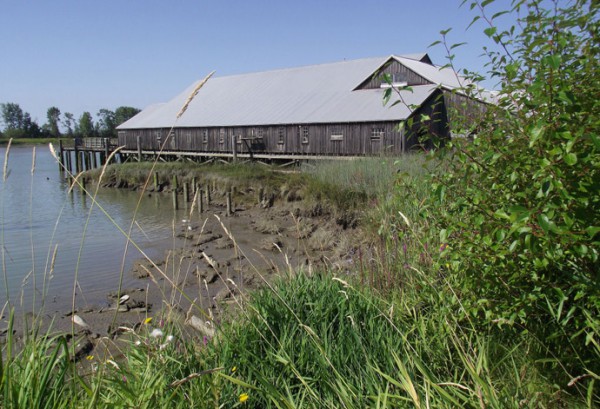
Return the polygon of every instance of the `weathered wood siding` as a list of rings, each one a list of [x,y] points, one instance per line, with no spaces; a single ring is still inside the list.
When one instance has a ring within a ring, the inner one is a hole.
[[[456,129],[468,129],[475,131],[487,110],[487,104],[464,95],[452,91],[444,90],[443,94],[448,113],[447,112],[449,122],[453,124]]]
[[[202,128],[175,128],[164,149],[168,151],[219,153],[232,153],[234,142],[238,153],[261,153],[295,155],[374,155],[386,152],[399,153],[407,148],[404,130],[399,130],[397,121],[380,123],[309,124],[304,125],[276,125],[257,127]],[[141,149],[159,151],[159,144],[165,141],[168,129],[139,129],[119,131],[119,144],[130,150],[138,150],[138,137]]]
[[[144,129],[122,130],[118,132],[120,145],[130,150],[138,150],[138,138],[141,149],[159,151],[161,143],[165,143],[164,151],[212,153],[232,153],[234,142],[238,153],[255,153],[295,155],[321,155],[344,156],[378,155],[383,153],[398,154],[414,148],[429,148],[431,144],[422,142],[429,136],[444,140],[449,134],[444,95],[438,90],[414,113],[402,129],[399,121],[359,123],[304,124],[195,128],[175,128],[167,139],[169,129]]]
[[[393,61],[385,65],[366,81],[359,85],[356,89],[367,89],[380,88],[383,81],[383,75],[387,74],[398,82],[402,81],[407,82],[407,86],[426,85],[432,83],[428,80],[396,61]]]

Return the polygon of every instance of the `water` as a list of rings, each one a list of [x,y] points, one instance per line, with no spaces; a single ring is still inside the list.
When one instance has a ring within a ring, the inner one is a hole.
[[[58,166],[46,145],[35,148],[35,168],[32,175],[33,147],[11,147],[7,168],[10,172],[5,182],[0,175],[0,241],[2,253],[2,267],[0,275],[0,302],[3,306],[8,298],[13,306],[27,310],[38,309],[43,297],[48,311],[63,311],[71,307],[74,282],[76,294],[76,306],[106,302],[106,293],[117,289],[122,270],[124,287],[138,285],[128,272],[135,260],[143,256],[131,243],[126,251],[126,239],[119,227],[127,232],[132,222],[140,193],[115,189],[100,189],[97,198],[98,204],[93,204],[91,197],[82,195],[77,188],[69,194],[67,180],[59,173]],[[145,195],[136,215],[131,240],[151,257],[162,256],[165,248],[173,244],[173,228],[184,216],[183,212],[174,213],[169,197],[156,194],[151,196]],[[3,146],[0,151],[3,164],[6,150]],[[101,211],[101,206],[110,218]]]

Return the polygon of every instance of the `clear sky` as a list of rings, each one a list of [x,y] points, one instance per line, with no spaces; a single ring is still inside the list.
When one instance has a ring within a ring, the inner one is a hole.
[[[95,115],[101,108],[114,109],[122,105],[144,108],[148,105],[169,100],[189,85],[215,69],[218,76],[395,54],[428,52],[436,64],[446,64],[443,46],[427,47],[440,38],[439,31],[451,27],[450,42],[469,42],[456,50],[457,67],[483,71],[485,60],[480,57],[485,37],[482,33],[483,24],[479,22],[465,31],[475,14],[467,5],[459,7],[461,0],[247,0],[243,1],[143,0],[0,0],[0,102],[16,102],[41,125],[46,122],[47,107],[56,106],[63,112],[72,112],[77,119],[85,110]]]

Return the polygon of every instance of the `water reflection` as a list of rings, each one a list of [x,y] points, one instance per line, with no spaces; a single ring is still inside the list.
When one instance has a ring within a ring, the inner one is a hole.
[[[169,197],[159,194],[145,195],[137,208],[141,193],[117,189],[100,189],[95,204],[91,197],[82,194],[77,187],[70,190],[67,180],[59,174],[57,165],[46,147],[37,147],[35,173],[31,173],[33,151],[31,147],[12,147],[7,167],[12,171],[5,182],[0,180],[0,240],[3,266],[0,284],[0,301],[3,305],[7,298],[16,306],[23,304],[25,309],[31,309],[35,303],[39,305],[41,297],[45,297],[50,310],[62,310],[71,305],[71,294],[76,281],[75,291],[81,295],[81,302],[101,303],[106,293],[117,288],[122,270],[125,287],[135,282],[127,273],[134,260],[141,254],[131,244],[125,254],[127,240],[122,231],[128,232],[137,211],[130,238],[152,257],[160,256],[165,242],[171,241],[173,220],[185,219],[183,211],[174,212]],[[6,148],[1,148],[0,155],[4,158]]]

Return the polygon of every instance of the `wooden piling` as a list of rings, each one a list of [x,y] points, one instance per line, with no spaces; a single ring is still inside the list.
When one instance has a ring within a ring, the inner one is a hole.
[[[173,189],[172,192],[172,196],[173,206],[174,210],[178,210],[178,200],[177,193],[176,189]]]
[[[90,170],[91,168],[91,163],[90,152],[83,151],[82,153],[83,155],[83,159],[85,170]]]
[[[70,151],[66,151],[64,152],[65,158],[65,167],[67,171],[68,174],[72,174],[72,170],[71,153]]]
[[[74,157],[75,163],[75,173],[80,173],[81,171],[81,166],[80,153],[76,143],[74,149],[74,153],[75,159]]]
[[[233,212],[232,209],[232,196],[230,191],[227,191],[226,194],[226,203],[227,207],[226,214],[227,216],[231,216]]]
[[[189,201],[189,184],[187,183],[183,183],[183,197],[184,203],[188,203]]]
[[[211,190],[209,185],[207,183],[206,190],[206,200],[207,206],[209,206],[211,202]]]
[[[101,163],[103,166],[108,159],[110,154],[109,151],[109,138],[104,138],[104,159],[103,161],[101,157]]]
[[[177,176],[175,175],[173,175],[172,180],[172,186],[173,190],[177,191],[176,190],[178,189],[178,185]]]
[[[259,206],[263,201],[264,197],[264,188],[262,187],[260,187],[258,193],[258,202]]]
[[[86,181],[85,177],[80,177],[79,180],[80,186],[80,190],[82,195],[86,195]]]
[[[159,179],[158,172],[155,171],[153,174],[153,180],[155,192],[159,190]]]
[[[234,135],[231,136],[232,150],[233,158],[233,162],[237,162],[237,147],[236,136]]]
[[[62,140],[59,140],[59,162],[58,164],[59,168],[59,172],[62,172],[64,167],[64,156],[65,152],[64,152]]]
[[[199,214],[203,213],[204,211],[204,192],[201,188],[198,193],[198,210]]]
[[[142,152],[141,143],[141,139],[140,135],[137,135],[137,141],[136,139],[137,145],[137,150],[138,158],[138,162],[141,162],[142,160]]]

